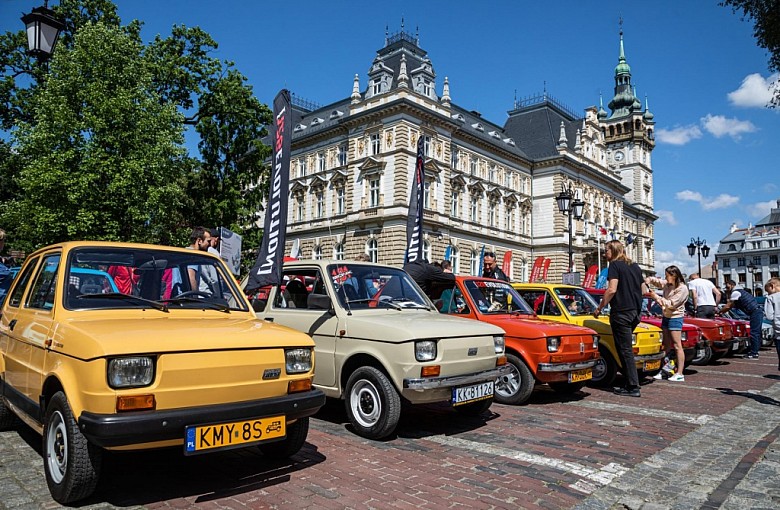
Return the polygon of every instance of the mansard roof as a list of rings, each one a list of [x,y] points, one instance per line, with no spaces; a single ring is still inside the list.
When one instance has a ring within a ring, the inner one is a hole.
[[[505,133],[513,139],[518,147],[530,158],[537,159],[558,155],[558,146],[560,138],[560,127],[563,122],[567,140],[567,145],[572,149],[576,141],[576,131],[582,124],[582,117],[578,118],[574,112],[548,94],[544,94],[526,99],[517,103],[515,109],[508,112],[509,116],[504,126]]]

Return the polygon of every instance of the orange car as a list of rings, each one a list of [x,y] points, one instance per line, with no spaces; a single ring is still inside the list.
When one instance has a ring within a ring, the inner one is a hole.
[[[434,302],[441,313],[451,314],[485,322],[501,327],[506,332],[505,341],[507,360],[512,369],[509,374],[501,376],[497,381],[494,398],[497,402],[507,404],[521,404],[528,400],[536,384],[546,383],[555,391],[566,393],[578,391],[592,376],[592,369],[599,357],[598,344],[599,338],[593,330],[585,327],[538,319],[531,308],[509,284],[502,281],[477,277],[456,277],[455,286],[436,292]]]

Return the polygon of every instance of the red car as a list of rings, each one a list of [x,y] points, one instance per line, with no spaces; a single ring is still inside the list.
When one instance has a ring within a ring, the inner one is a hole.
[[[505,343],[507,360],[513,371],[497,381],[494,398],[497,402],[507,404],[521,404],[528,400],[536,384],[546,384],[557,392],[570,393],[580,390],[592,376],[592,369],[599,357],[598,345],[599,337],[593,329],[569,324],[538,319],[531,308],[510,284],[499,280],[476,277],[457,276],[454,287],[434,290],[431,297],[441,313],[446,313],[490,323],[500,327],[506,332]]]
[[[685,356],[685,367],[689,366],[696,358],[704,355],[704,351],[706,344],[706,340],[702,335],[701,329],[692,324],[684,323],[682,331],[682,344]],[[662,316],[651,315],[644,305],[641,320],[642,322],[656,326],[660,328],[662,321]],[[599,303],[605,290],[589,288],[587,292]],[[670,355],[670,359],[674,356]]]

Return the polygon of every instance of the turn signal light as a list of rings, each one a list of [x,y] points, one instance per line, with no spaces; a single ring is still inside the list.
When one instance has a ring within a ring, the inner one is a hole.
[[[305,379],[290,381],[288,384],[288,394],[293,393],[307,391],[311,390],[312,386],[312,381],[309,377]]]
[[[505,356],[502,356],[498,357],[496,362],[496,366],[502,366],[507,364],[507,357]]]
[[[149,394],[145,395],[117,396],[116,406],[117,412],[135,411],[142,410],[154,410],[156,406],[155,398],[153,394]]]
[[[431,365],[422,367],[421,372],[421,377],[436,377],[440,375],[440,365]]]
[[[639,349],[638,347],[634,347],[633,350],[633,354],[635,355],[639,355]]]
[[[552,355],[551,358],[551,362],[554,363],[559,363],[563,361],[563,356],[559,355]]]

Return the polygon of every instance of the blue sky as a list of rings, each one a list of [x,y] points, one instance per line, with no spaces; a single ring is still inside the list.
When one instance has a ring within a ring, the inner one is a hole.
[[[280,88],[288,88],[300,97],[325,105],[350,95],[356,72],[365,88],[367,71],[378,49],[383,46],[386,26],[392,34],[400,29],[403,18],[406,32],[419,30],[420,46],[427,51],[436,72],[438,93],[447,75],[453,102],[480,112],[489,120],[502,125],[515,99],[546,91],[578,113],[597,103],[602,92],[605,106],[612,97],[619,46],[619,17],[623,18],[625,52],[640,99],[647,97],[656,122],[657,144],[653,154],[656,222],[656,258],[659,274],[667,264],[679,264],[684,272],[691,272],[697,263],[684,248],[692,237],[704,238],[713,249],[734,223],[743,228],[765,216],[780,197],[776,149],[780,138],[780,111],[764,108],[769,76],[766,52],[755,45],[751,24],[714,0],[637,2],[565,0],[553,3],[530,1],[428,1],[377,3],[337,1],[256,2],[233,0],[118,0],[123,23],[135,18],[145,22],[143,37],[147,42],[157,34],[168,35],[173,24],[199,25],[220,43],[216,56],[236,63],[261,101],[269,104]],[[21,29],[20,15],[43,1],[0,0],[0,31]]]

